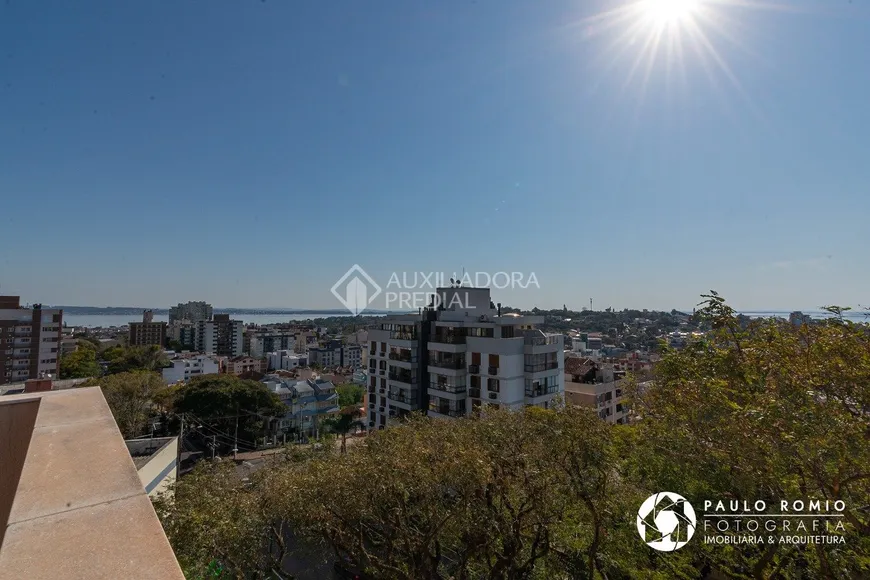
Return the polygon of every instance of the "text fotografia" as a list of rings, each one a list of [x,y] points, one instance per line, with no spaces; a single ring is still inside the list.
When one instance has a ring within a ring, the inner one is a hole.
[[[704,543],[711,544],[837,544],[845,542],[843,517],[846,505],[842,500],[784,500],[770,505],[761,499],[753,502],[732,500],[715,501],[705,500],[702,527]]]

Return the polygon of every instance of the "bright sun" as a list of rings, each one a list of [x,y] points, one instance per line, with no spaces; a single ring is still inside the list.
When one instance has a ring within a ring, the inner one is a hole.
[[[679,22],[691,17],[699,6],[701,0],[643,0],[639,6],[640,10],[645,16],[659,25],[666,25]]]

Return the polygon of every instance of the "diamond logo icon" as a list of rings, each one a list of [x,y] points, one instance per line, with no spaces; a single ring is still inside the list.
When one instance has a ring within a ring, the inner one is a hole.
[[[381,287],[358,264],[354,264],[335,284],[331,289],[332,294],[354,315],[359,315],[382,291]]]

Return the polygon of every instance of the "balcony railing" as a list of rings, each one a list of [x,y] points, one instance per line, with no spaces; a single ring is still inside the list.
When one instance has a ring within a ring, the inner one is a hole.
[[[407,362],[415,362],[416,358],[410,353],[405,353],[391,352],[389,354],[389,359],[391,360]]]
[[[433,335],[431,342],[437,343],[452,344],[466,344],[466,336],[462,335]]]
[[[558,369],[558,361],[553,361],[551,362],[527,365],[524,366],[525,372],[530,373],[539,372]]]
[[[430,405],[430,410],[437,413],[453,417],[465,417],[466,413],[465,409],[454,409],[447,407],[440,406],[432,407]]]
[[[539,387],[525,390],[525,396],[530,398],[548,395],[558,392],[558,386],[554,385],[549,387]]]
[[[550,334],[542,337],[541,336],[529,337],[525,338],[525,345],[540,346],[558,344],[560,340],[561,335]]]
[[[412,341],[417,339],[417,335],[416,332],[402,331],[392,331],[390,334],[390,338],[396,340],[405,340]]]
[[[432,382],[429,386],[430,390],[440,391],[454,394],[458,394],[465,393],[468,387],[464,385],[459,385],[441,384]]]
[[[391,380],[400,382],[408,384],[416,384],[416,380],[413,376],[409,375],[401,374],[391,373],[387,376]]]
[[[469,387],[468,392],[469,397],[474,398],[480,398],[481,394],[481,392],[480,388],[470,388]]]
[[[389,397],[391,401],[399,402],[407,404],[412,404],[417,402],[415,398],[409,395],[405,394],[401,392],[390,392]]]
[[[465,360],[433,360],[429,362],[429,366],[440,368],[457,370],[465,368]]]

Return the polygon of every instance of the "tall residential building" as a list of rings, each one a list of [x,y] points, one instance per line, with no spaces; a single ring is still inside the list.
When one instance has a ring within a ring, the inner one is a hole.
[[[142,322],[131,322],[129,325],[129,346],[144,346],[153,345],[164,346],[166,342],[167,330],[167,322],[153,322],[153,313],[150,309],[143,311],[143,318]]]
[[[250,339],[250,348],[249,355],[256,357],[264,357],[267,353],[285,350],[291,350],[295,348],[298,332],[283,329],[277,330],[267,329],[263,328],[253,332]]]
[[[196,343],[195,339],[196,327],[196,323],[186,321],[175,321],[169,324],[167,330],[167,338],[172,341],[178,342],[182,347],[183,350],[194,350]]]
[[[385,318],[369,331],[368,427],[383,428],[412,411],[425,410],[429,416],[441,418],[466,416],[490,406],[518,409],[531,405],[546,407],[564,391],[562,335],[547,335],[534,327],[544,321],[544,316],[501,315],[500,310],[491,302],[489,288],[460,288],[438,288],[442,307],[423,309],[420,314]]]
[[[185,320],[192,322],[197,322],[203,320],[210,320],[213,315],[213,307],[209,304],[203,301],[180,303],[176,307],[171,307],[169,313],[169,323]]]
[[[235,357],[243,354],[244,323],[239,320],[231,320],[228,314],[213,315],[213,320],[201,320],[197,322],[195,337],[196,351],[222,356]]]
[[[21,308],[19,296],[0,296],[0,384],[15,383],[51,375],[55,378],[59,376],[60,357],[59,353],[63,312],[59,309],[44,309],[41,304],[34,304],[32,308]]]

